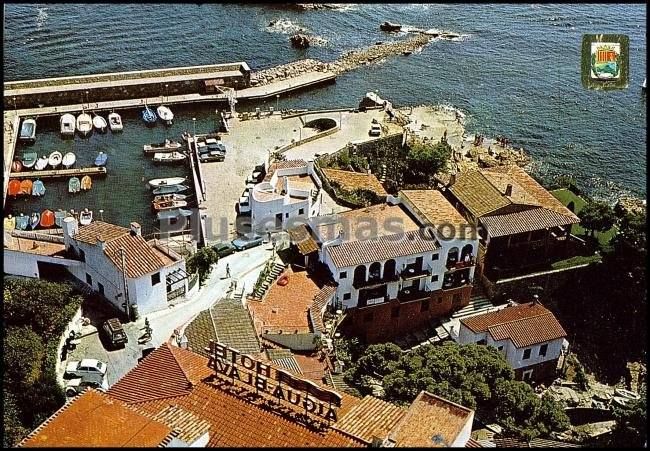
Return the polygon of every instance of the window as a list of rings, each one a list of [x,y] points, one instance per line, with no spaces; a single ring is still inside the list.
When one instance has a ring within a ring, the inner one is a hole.
[[[287,219],[289,217],[289,213],[286,213],[285,216]]]
[[[522,377],[523,381],[528,381],[532,379],[533,370],[532,369],[523,372]]]
[[[151,282],[152,286],[156,285],[161,282],[160,273],[156,273],[151,275]]]
[[[399,317],[400,310],[399,306],[395,307],[392,307],[391,312],[391,317],[394,318]]]
[[[531,354],[531,349],[529,348],[527,349],[525,349],[523,355],[523,360],[526,360],[530,358]]]
[[[431,277],[431,281],[433,282],[437,282],[439,280],[439,276],[438,275],[434,275]]]
[[[497,350],[500,352],[502,352],[504,347],[503,344],[502,346],[498,346]]]
[[[439,254],[433,254],[432,257],[432,261],[439,260]]]
[[[539,352],[539,356],[544,357],[545,357],[547,352],[548,346],[548,344],[542,344],[544,345],[540,346]]]
[[[372,322],[374,318],[374,317],[373,313],[367,313],[364,317],[364,322]]]
[[[342,271],[340,274],[340,279],[346,279],[347,277],[347,271]]]
[[[343,299],[345,300],[347,300],[351,299],[351,293],[346,293],[343,295]]]
[[[98,290],[101,295],[104,295],[104,288],[103,284],[102,284],[98,282],[97,287],[98,285]]]
[[[87,284],[91,285],[92,287],[92,278],[90,274],[86,273],[86,280]]]
[[[486,345],[486,339],[480,339],[475,343],[478,345]]]
[[[304,208],[300,208],[302,209],[299,209],[299,214],[302,215],[304,214]]]
[[[423,312],[428,311],[429,309],[429,300],[424,300],[421,302],[421,306],[420,311]]]
[[[84,250],[80,249],[79,250],[79,257],[82,262],[85,262],[85,254]]]

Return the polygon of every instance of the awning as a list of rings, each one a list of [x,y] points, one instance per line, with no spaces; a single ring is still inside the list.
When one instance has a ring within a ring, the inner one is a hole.
[[[166,276],[166,280],[167,286],[170,286],[176,283],[188,278],[188,274],[182,269],[180,268],[170,273]]]

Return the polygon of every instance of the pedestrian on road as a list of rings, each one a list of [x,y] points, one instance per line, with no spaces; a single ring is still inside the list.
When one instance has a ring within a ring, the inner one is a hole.
[[[228,263],[227,262],[226,269],[226,277],[229,278],[231,277],[230,268]]]

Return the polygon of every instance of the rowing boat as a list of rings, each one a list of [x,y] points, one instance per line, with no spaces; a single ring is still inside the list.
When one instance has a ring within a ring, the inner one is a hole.
[[[46,190],[43,182],[42,181],[37,179],[37,180],[33,182],[32,189],[32,196],[42,196],[44,195]]]
[[[81,190],[90,190],[92,187],[92,181],[90,177],[91,176],[85,175],[81,180]]]

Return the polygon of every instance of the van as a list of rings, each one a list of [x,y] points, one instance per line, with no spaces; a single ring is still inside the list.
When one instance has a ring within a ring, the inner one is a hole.
[[[102,328],[104,334],[111,345],[116,347],[121,345],[123,348],[128,342],[128,338],[119,319],[113,318],[108,320],[103,323]]]

